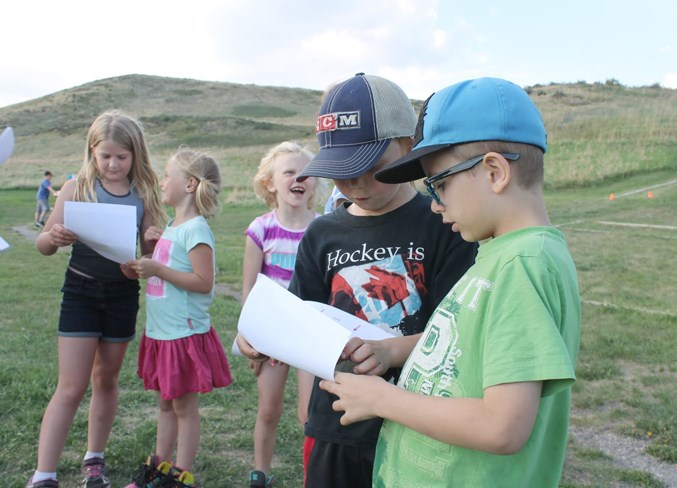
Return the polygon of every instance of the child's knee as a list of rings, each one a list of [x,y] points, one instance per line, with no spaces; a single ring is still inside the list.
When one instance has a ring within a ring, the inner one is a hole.
[[[81,385],[63,385],[59,384],[54,395],[54,399],[65,406],[77,408],[79,406],[83,399],[87,389],[86,384],[83,388]]]
[[[92,385],[92,389],[101,392],[112,392],[117,390],[118,386],[118,376],[113,374],[105,373],[101,371],[94,370],[92,374],[91,379]]]
[[[281,404],[268,404],[259,406],[258,416],[262,421],[268,424],[278,423],[281,417],[283,408]]]
[[[199,415],[199,403],[197,394],[191,393],[178,398],[176,398],[171,401],[171,405],[175,415],[180,418],[189,417],[195,415]]]

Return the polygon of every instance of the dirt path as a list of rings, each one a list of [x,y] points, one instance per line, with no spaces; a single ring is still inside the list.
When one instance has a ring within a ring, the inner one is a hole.
[[[30,241],[34,243],[41,231],[33,226],[27,226],[15,226],[11,228],[11,230],[20,234]]]
[[[612,458],[615,464],[624,469],[630,469],[649,473],[662,482],[669,488],[677,488],[677,465],[663,462],[645,453],[648,442],[643,440],[619,435],[607,430],[571,425],[569,431],[571,436],[576,443],[587,448],[593,448],[601,451]]]

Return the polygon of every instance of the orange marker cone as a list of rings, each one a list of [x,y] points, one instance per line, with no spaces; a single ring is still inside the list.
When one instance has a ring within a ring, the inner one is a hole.
[[[611,193],[609,197],[609,201],[615,201],[616,198],[614,193]]]
[[[650,199],[654,199],[655,197],[654,193],[652,191],[648,191],[647,196]]]

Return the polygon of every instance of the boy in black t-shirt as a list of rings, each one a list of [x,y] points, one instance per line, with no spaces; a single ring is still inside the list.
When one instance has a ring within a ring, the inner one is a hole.
[[[384,185],[373,178],[375,173],[410,151],[417,118],[410,101],[400,87],[388,80],[374,76],[358,74],[334,87],[322,102],[316,128],[320,151],[299,175],[299,180],[312,176],[329,178],[349,200],[332,213],[319,217],[310,224],[299,246],[294,274],[289,290],[301,299],[327,303],[375,324],[387,324],[396,335],[417,335],[423,331],[430,315],[442,298],[473,263],[477,249],[475,244],[464,242],[458,233],[451,232],[439,216],[430,212],[431,199],[417,192],[411,184]],[[316,377],[310,400],[304,450],[305,488],[352,488],[371,487],[374,452],[382,420],[374,419],[347,426],[340,425],[340,415],[331,408],[336,397],[320,389]],[[351,371],[362,374],[374,374],[380,367],[365,362]],[[257,353],[239,336],[238,344],[243,353],[255,359]],[[390,378],[397,372],[389,371]]]

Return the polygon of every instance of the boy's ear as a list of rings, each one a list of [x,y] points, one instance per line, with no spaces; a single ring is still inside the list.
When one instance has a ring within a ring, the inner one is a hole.
[[[402,156],[407,154],[412,150],[413,146],[413,138],[409,137],[401,137],[396,139],[396,141],[400,146],[402,152]]]
[[[511,179],[511,169],[508,161],[501,155],[495,152],[488,152],[485,157],[483,164],[487,171],[487,177],[494,193],[499,194],[504,191]]]

